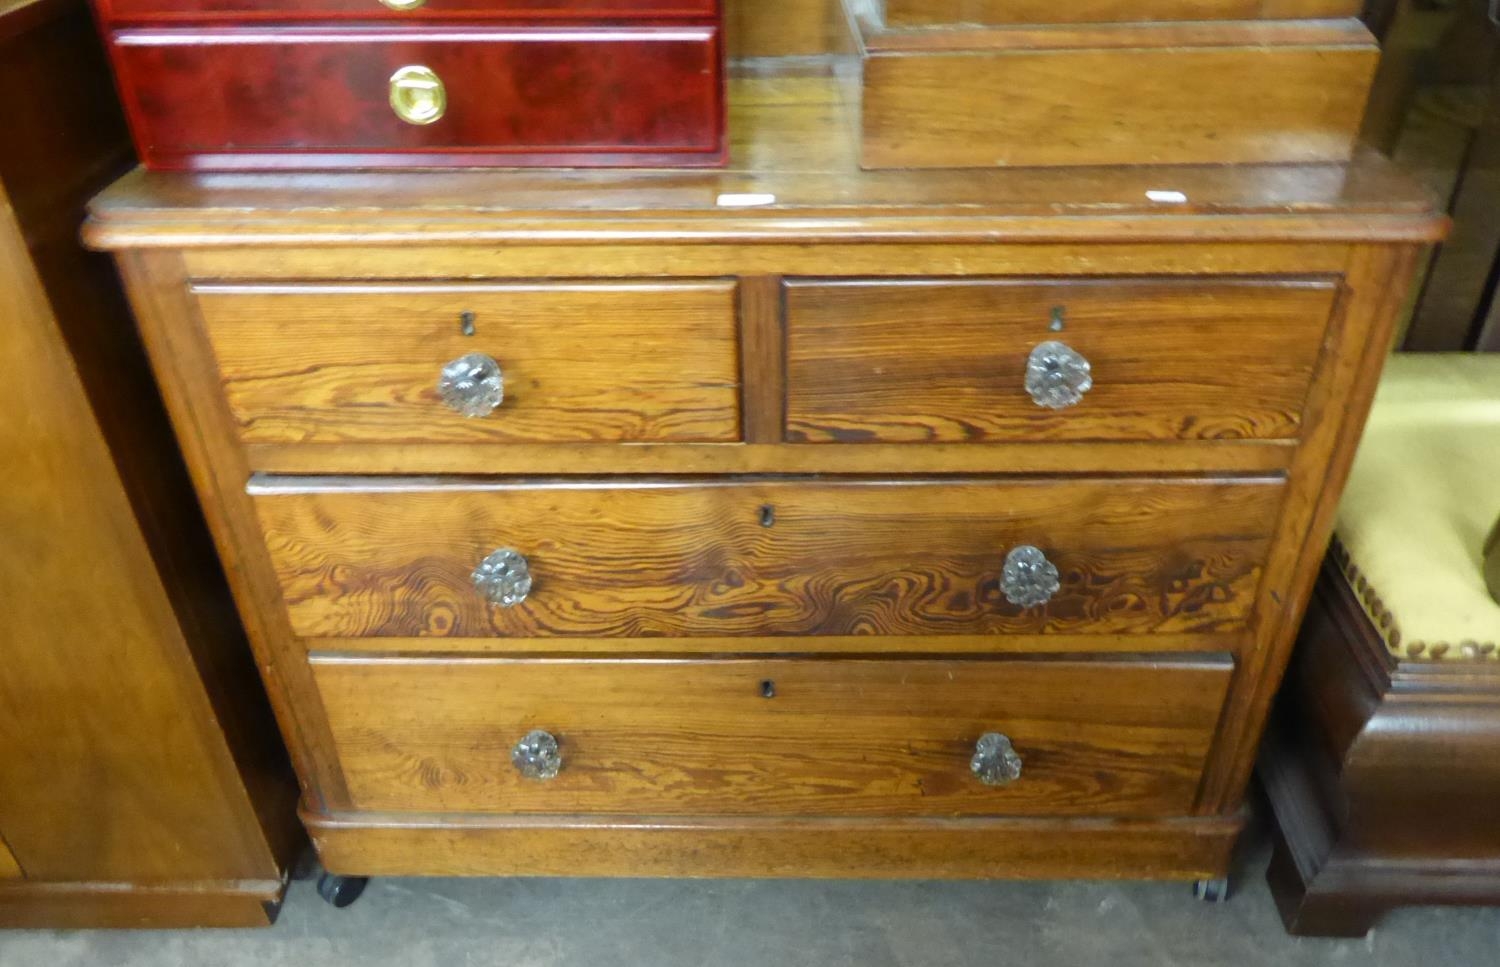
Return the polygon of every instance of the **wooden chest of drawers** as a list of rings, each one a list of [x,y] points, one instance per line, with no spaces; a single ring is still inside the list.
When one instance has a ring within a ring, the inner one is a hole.
[[[722,164],[724,157],[722,26],[718,0],[316,0],[95,0],[139,154],[148,166],[167,169],[264,169],[561,164],[576,166]]]
[[[725,172],[519,172],[216,177],[135,173],[96,202],[88,237],[117,254],[305,783],[304,816],[331,870],[346,873],[1215,877],[1226,871],[1254,752],[1417,251],[1443,228],[1425,200],[1379,162],[1308,167],[860,173],[837,90],[826,78],[768,76],[735,81],[736,166]]]

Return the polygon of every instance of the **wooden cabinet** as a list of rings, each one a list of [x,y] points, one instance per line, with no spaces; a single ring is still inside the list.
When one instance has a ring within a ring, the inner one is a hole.
[[[1217,877],[1227,870],[1253,758],[1417,251],[1444,228],[1426,200],[1377,158],[1346,166],[865,172],[837,82],[805,71],[736,79],[730,98],[738,152],[729,171],[385,173],[212,178],[136,171],[95,201],[87,237],[116,254],[237,593],[307,790],[303,815],[329,868],[342,874],[444,874]]]
[[[86,197],[131,162],[124,126],[112,102],[104,59],[84,3],[40,0],[0,9],[0,82],[14,90],[47,89],[48,99],[21,98],[8,116],[6,150],[0,153],[0,288],[7,310],[0,331],[0,546],[0,926],[249,926],[270,923],[281,900],[286,866],[303,841],[294,817],[297,792],[231,600],[111,264],[79,246],[77,231]]]

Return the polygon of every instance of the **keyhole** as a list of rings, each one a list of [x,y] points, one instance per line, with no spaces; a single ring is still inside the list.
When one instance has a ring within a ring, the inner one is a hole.
[[[760,508],[759,517],[761,526],[768,528],[773,526],[775,522],[775,511],[773,506],[769,505],[765,505]]]
[[[1050,331],[1057,332],[1063,331],[1065,327],[1065,307],[1061,306],[1052,307],[1051,314],[1051,320],[1049,326]]]
[[[763,680],[760,684],[760,688],[761,696],[767,699],[774,698],[776,694],[775,685],[774,681],[770,680]]]
[[[475,313],[471,311],[466,310],[461,312],[460,317],[460,325],[462,335],[471,337],[475,335],[476,330],[475,323]]]

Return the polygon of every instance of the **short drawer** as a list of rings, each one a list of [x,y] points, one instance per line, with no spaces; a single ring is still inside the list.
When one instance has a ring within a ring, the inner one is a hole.
[[[111,36],[114,60],[138,149],[147,163],[157,167],[323,167],[389,163],[427,165],[517,162],[650,163],[668,156],[686,163],[715,164],[722,157],[721,60],[717,27],[680,26],[591,28],[307,28],[141,29],[118,31]]]
[[[454,19],[569,21],[588,18],[615,20],[641,19],[701,18],[715,16],[719,0],[95,0],[105,18],[126,22],[231,20],[238,22],[259,20],[294,21],[345,19],[367,21],[417,22]]]
[[[315,660],[315,673],[354,808],[391,811],[671,815],[1186,815],[1191,809],[1229,679],[1230,662],[1213,658],[1155,662],[1076,661],[818,660],[362,660],[333,657]]]
[[[1306,397],[1338,289],[1331,280],[1255,281],[1097,279],[1084,281],[936,280],[861,281],[797,280],[787,283],[787,439],[796,442],[953,442],[1291,439],[1300,434]]]
[[[250,485],[294,631],[308,638],[455,636],[580,637],[895,635],[1216,633],[1241,629],[1250,613],[1284,490],[1279,480],[1122,480],[1118,479],[830,481],[504,482],[473,480],[439,487],[432,480],[256,477]]]
[[[725,442],[740,440],[740,384],[733,281],[703,282],[329,285],[198,285],[195,294],[233,417],[246,443],[528,443]]]

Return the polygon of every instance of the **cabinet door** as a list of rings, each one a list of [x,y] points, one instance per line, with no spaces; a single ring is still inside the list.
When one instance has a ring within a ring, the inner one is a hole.
[[[193,643],[186,639],[102,430],[86,400],[77,361],[65,345],[17,225],[0,191],[0,287],[15,309],[0,328],[0,413],[25,415],[0,421],[0,545],[0,737],[0,825],[7,847],[0,850],[0,875],[17,860],[30,880],[120,882],[275,879],[279,874],[195,666],[189,645],[237,656],[244,649],[231,611],[201,609]],[[102,260],[64,262],[79,304],[98,307],[94,319],[128,333],[129,320],[112,318],[96,285],[104,286],[110,267]],[[213,600],[212,569],[178,557],[179,592],[205,602]],[[133,400],[128,356],[117,354],[106,399]],[[135,451],[122,459],[144,459],[157,453],[147,434],[137,431]],[[252,689],[254,672],[245,661],[243,689]],[[133,415],[122,402],[114,416]],[[165,463],[151,464],[164,479]]]

